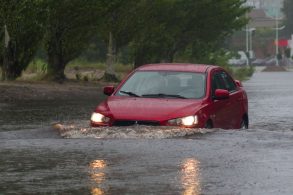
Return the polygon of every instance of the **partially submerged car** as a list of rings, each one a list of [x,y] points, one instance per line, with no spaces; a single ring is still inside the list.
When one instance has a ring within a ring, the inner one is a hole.
[[[106,100],[99,104],[91,116],[91,126],[95,127],[102,126],[121,126],[142,125],[165,126],[175,126],[193,128],[218,128],[229,129],[248,128],[249,123],[248,114],[248,102],[246,93],[240,81],[234,80],[225,70],[218,66],[208,65],[182,64],[149,64],[140,67],[131,72],[116,88],[113,86],[106,86],[103,93],[109,96]]]

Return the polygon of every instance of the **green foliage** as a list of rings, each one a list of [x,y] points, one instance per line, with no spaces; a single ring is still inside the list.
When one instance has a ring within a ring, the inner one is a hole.
[[[97,10],[100,16],[99,21],[99,33],[102,39],[108,44],[109,38],[109,33],[111,32],[113,36],[115,48],[116,51],[126,45],[132,40],[135,33],[137,32],[138,28],[136,25],[138,21],[137,20],[136,16],[140,15],[137,9],[138,5],[141,0],[127,0],[129,1],[121,0],[99,0],[99,9]]]
[[[141,30],[136,35],[132,44],[135,57],[135,65],[138,66],[145,63],[152,62],[166,61],[170,62],[174,61],[174,57],[179,58],[183,55],[190,61],[195,61],[205,55],[219,46],[218,43],[222,41],[224,37],[239,29],[245,25],[247,21],[245,14],[249,9],[242,6],[244,1],[240,0],[224,0],[220,1],[216,0],[175,0],[171,1],[167,0],[154,1],[150,2],[146,1],[141,1],[139,14],[141,12],[138,25]]]
[[[220,49],[214,52],[210,52],[209,54],[203,56],[198,63],[203,64],[208,64],[215,65],[219,66],[223,68],[228,72],[231,74],[233,74],[233,70],[229,64],[228,65],[228,61],[232,56],[234,54],[230,54],[226,51],[222,49]]]
[[[80,55],[84,49],[88,46],[91,39],[97,32],[98,18],[97,11],[99,10],[98,1],[94,0],[88,0],[86,3],[82,0],[66,0],[60,1],[52,0],[48,0],[48,20],[46,28],[46,34],[45,43],[48,55],[48,77],[57,80],[65,78],[64,71],[66,65],[72,60]]]
[[[94,35],[90,41],[89,45],[88,45],[79,57],[79,58],[83,58],[86,59],[91,62],[95,62],[99,61],[100,62],[104,62],[106,61],[107,47],[106,43],[102,40],[101,36],[97,35]]]
[[[22,71],[26,68],[36,53],[37,48],[44,47],[47,54],[48,62],[46,68],[47,78],[61,80],[65,79],[64,68],[73,60],[82,55],[92,61],[106,62],[106,45],[110,44],[108,56],[114,56],[112,60],[108,60],[117,66],[115,59],[119,59],[122,63],[133,64],[137,66],[151,62],[163,62],[184,61],[200,63],[207,62],[220,65],[229,69],[225,62],[227,57],[223,52],[218,50],[226,36],[243,27],[247,21],[245,14],[249,9],[243,6],[244,0],[158,0],[154,1],[144,0],[86,0],[64,0],[60,1],[54,0],[0,0],[0,39],[4,37],[3,27],[6,23],[11,38],[9,49],[4,51],[3,43],[0,49],[0,60],[8,59],[8,63],[0,64],[4,73],[11,70],[9,77],[14,78],[20,75]],[[120,66],[116,69],[127,70],[130,66]],[[95,54],[96,50],[101,52]]]
[[[47,73],[48,64],[43,60],[38,58],[34,59],[29,63],[29,64],[25,71],[31,73],[38,73],[44,75]]]
[[[99,32],[102,38],[108,45],[107,51],[107,58],[106,62],[107,66],[105,75],[104,80],[107,81],[117,81],[114,69],[114,65],[117,59],[117,55],[123,47],[124,49],[132,39],[133,41],[133,37],[138,29],[137,26],[138,19],[137,17],[139,14],[137,7],[140,1],[134,0],[127,0],[129,1],[121,0],[114,0],[110,1],[106,0],[100,0],[100,5],[101,9],[100,10],[101,19],[99,27]],[[128,58],[119,58],[125,60]]]
[[[250,67],[244,67],[233,69],[233,70],[232,74],[235,79],[240,80],[242,81],[247,79],[250,78],[253,74],[255,70],[256,69],[252,66],[248,66]]]
[[[44,32],[44,21],[46,17],[46,11],[44,1],[40,0],[0,0],[0,36],[1,40],[4,40],[5,33],[4,32],[4,26],[8,27],[7,28],[7,33],[5,38],[7,45],[2,42],[0,48],[0,66],[2,69],[2,79],[7,80],[12,80],[17,78],[28,65],[32,59],[38,47],[38,45],[43,36]]]

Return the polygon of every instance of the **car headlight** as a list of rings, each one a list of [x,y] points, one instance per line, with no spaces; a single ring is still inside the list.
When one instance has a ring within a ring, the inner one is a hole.
[[[189,116],[181,118],[173,119],[168,121],[169,124],[172,125],[176,125],[181,126],[179,125],[188,126],[192,126],[198,124],[198,119],[197,115],[193,116]]]
[[[91,116],[91,121],[97,123],[108,123],[110,120],[110,118],[103,115],[99,113],[95,113],[95,111]]]

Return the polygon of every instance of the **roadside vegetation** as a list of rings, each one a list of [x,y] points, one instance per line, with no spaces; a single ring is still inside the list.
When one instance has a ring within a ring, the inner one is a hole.
[[[176,0],[172,1],[166,0],[149,1],[145,0],[131,0],[127,1],[119,0],[88,0],[85,4],[84,0],[65,0],[61,1],[51,0],[0,0],[0,37],[2,41],[0,48],[1,80],[29,79],[62,81],[67,78],[85,81],[96,80],[117,81],[134,68],[147,63],[172,62],[179,62],[215,64],[222,66],[229,71],[238,79],[244,79],[253,74],[253,68],[233,68],[227,63],[228,59],[223,48],[224,42],[227,37],[245,26],[248,21],[245,14],[251,9],[242,5],[246,0]]]

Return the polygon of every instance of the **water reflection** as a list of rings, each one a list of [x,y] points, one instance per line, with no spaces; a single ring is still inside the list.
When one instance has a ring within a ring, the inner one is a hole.
[[[103,160],[95,160],[90,163],[90,168],[93,169],[102,169],[106,167],[107,165],[105,161]]]
[[[104,195],[105,194],[103,190],[99,188],[92,188],[91,193],[93,195]]]
[[[199,168],[199,164],[201,163],[197,160],[192,158],[189,158],[184,160],[181,166],[181,180],[184,190],[182,194],[185,195],[199,195],[201,190],[200,187]]]
[[[104,170],[107,166],[106,161],[102,160],[95,160],[91,162],[90,162],[89,166],[90,170],[90,178],[95,182],[95,186],[98,186],[91,189],[91,194],[94,195],[104,195],[105,193],[105,191],[101,188],[101,184],[104,182],[106,177],[105,176]]]

